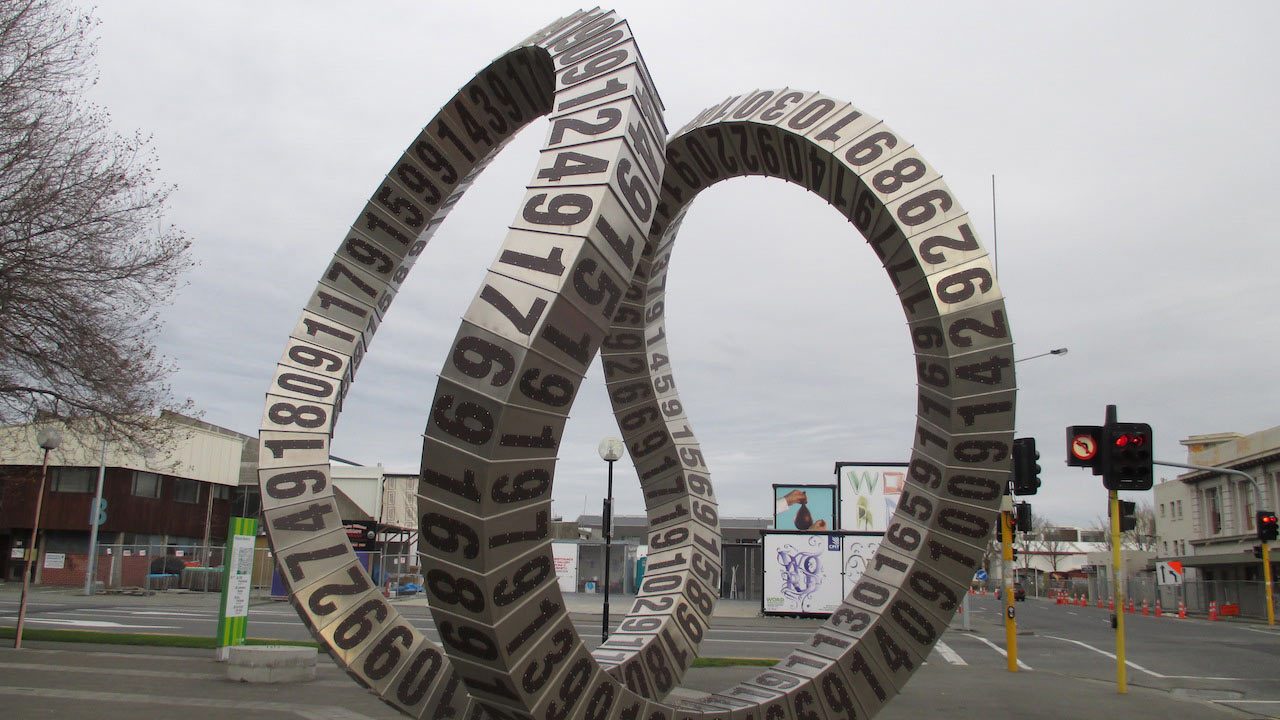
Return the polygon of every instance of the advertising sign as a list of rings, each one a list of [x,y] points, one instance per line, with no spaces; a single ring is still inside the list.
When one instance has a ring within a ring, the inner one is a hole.
[[[553,558],[559,587],[562,592],[577,592],[578,560],[578,544],[569,542],[552,542],[552,548]]]
[[[893,513],[905,482],[905,464],[875,463],[837,463],[836,468],[840,494],[840,530],[866,532],[885,532],[888,519]]]
[[[828,615],[838,608],[843,598],[842,574],[842,549],[840,536],[824,533],[766,532],[763,536],[764,573],[763,612],[767,614],[808,615]]]
[[[63,553],[46,553],[44,559],[44,563],[43,565],[45,569],[64,569],[65,565],[66,555]]]
[[[847,595],[865,571],[878,548],[883,536],[876,534],[871,535],[847,535],[841,538],[842,542],[844,576],[843,581],[843,594]]]
[[[377,523],[372,521],[357,521],[343,520],[344,529],[353,549],[360,551],[370,551],[378,549],[377,534]]]
[[[835,529],[836,486],[830,485],[784,485],[773,485],[775,505],[774,529],[782,531],[828,532]]]
[[[223,662],[228,658],[230,646],[245,644],[253,564],[258,522],[255,518],[232,517],[230,523],[223,570],[224,581],[222,588],[220,612],[216,638],[218,646],[215,657]]]

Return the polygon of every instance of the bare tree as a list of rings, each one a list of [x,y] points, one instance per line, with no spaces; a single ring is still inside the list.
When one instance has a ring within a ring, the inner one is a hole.
[[[175,367],[155,352],[154,339],[160,327],[157,311],[172,295],[182,274],[192,265],[186,236],[162,221],[171,187],[159,184],[149,137],[120,135],[111,129],[108,114],[85,99],[85,90],[96,81],[94,28],[97,20],[56,0],[0,0],[0,423],[26,422],[43,415],[93,422],[113,439],[149,443],[158,410],[190,411],[190,403],[176,404],[165,381]]]
[[[1156,531],[1155,511],[1153,505],[1146,501],[1142,501],[1137,505],[1134,515],[1137,524],[1134,529],[1121,532],[1121,547],[1126,548],[1147,551],[1154,551],[1158,545],[1158,538]],[[1090,528],[1096,531],[1102,531],[1104,544],[1108,550],[1112,548],[1109,517],[1098,516]]]
[[[1036,547],[1039,554],[1047,559],[1052,572],[1059,572],[1063,559],[1071,555],[1071,541],[1067,539],[1066,533],[1074,533],[1073,529],[1056,527],[1051,520],[1037,515],[1033,520],[1036,525]]]

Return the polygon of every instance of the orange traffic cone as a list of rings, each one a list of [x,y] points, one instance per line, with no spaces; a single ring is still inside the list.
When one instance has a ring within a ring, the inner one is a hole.
[[[1099,597],[1097,601],[1097,606],[1098,610],[1103,608],[1103,603],[1101,597]]]
[[[1154,613],[1155,617],[1162,617],[1163,615],[1161,603],[1158,597],[1155,602],[1155,606]]]
[[[1211,621],[1214,621],[1218,619],[1218,612],[1217,605],[1216,601],[1211,601],[1209,605],[1208,619]]]
[[[1149,616],[1149,612],[1148,601],[1144,599],[1142,606],[1142,616]]]
[[[1186,609],[1184,601],[1180,600],[1179,599],[1179,603],[1177,617],[1180,619],[1186,619],[1187,617]]]
[[[1087,607],[1087,598],[1082,592],[1079,596],[1078,606],[1083,607]]]
[[[1107,609],[1110,611],[1114,611],[1115,607],[1114,606],[1114,600],[1113,596],[1108,598]]]
[[[1134,600],[1130,597],[1128,608],[1128,613],[1135,613],[1135,605]]]

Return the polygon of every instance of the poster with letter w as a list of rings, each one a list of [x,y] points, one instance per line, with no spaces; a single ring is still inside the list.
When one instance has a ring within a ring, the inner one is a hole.
[[[886,532],[887,520],[893,513],[905,482],[905,463],[866,463],[842,462],[836,464],[840,501],[840,529],[844,531],[861,532]]]

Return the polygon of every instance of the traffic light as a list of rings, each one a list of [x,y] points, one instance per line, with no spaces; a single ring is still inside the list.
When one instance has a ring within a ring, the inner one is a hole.
[[[1137,525],[1136,514],[1136,502],[1120,500],[1118,502],[1120,531],[1123,532],[1136,529]]]
[[[1109,490],[1142,491],[1153,487],[1152,458],[1153,433],[1149,424],[1143,423],[1112,422],[1103,427],[1101,448],[1099,448],[1100,464],[1104,485]]]
[[[1011,548],[1012,555],[1011,560],[1015,563],[1018,559],[1018,548],[1015,546]]]
[[[1041,484],[1039,476],[1041,469],[1038,463],[1039,455],[1036,449],[1036,442],[1034,438],[1016,438],[1013,443],[1013,487],[1015,495],[1023,496],[1036,494]]]
[[[1016,518],[1015,529],[1020,532],[1031,532],[1033,528],[1032,523],[1032,509],[1030,503],[1023,502],[1015,503],[1015,516]]]
[[[1256,517],[1256,525],[1258,536],[1263,542],[1274,541],[1280,536],[1280,525],[1276,513],[1271,511],[1258,511]]]

